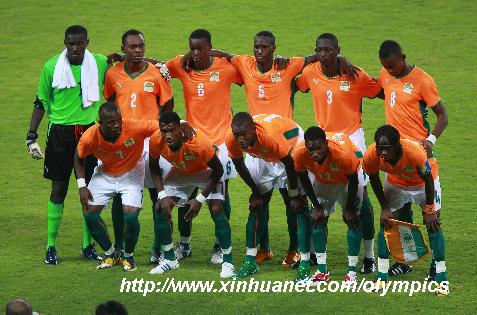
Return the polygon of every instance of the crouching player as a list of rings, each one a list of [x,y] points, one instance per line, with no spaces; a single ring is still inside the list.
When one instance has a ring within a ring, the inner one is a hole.
[[[362,153],[344,133],[326,133],[319,127],[314,126],[307,129],[304,136],[305,142],[298,145],[293,152],[295,167],[301,183],[313,206],[311,220],[313,224],[312,231],[313,242],[315,247],[318,269],[314,276],[308,279],[311,284],[330,279],[326,261],[327,235],[327,223],[330,215],[335,209],[337,201],[342,207],[342,217],[348,228],[347,232],[348,254],[348,271],[344,281],[352,283],[357,281],[357,266],[362,236],[359,218],[359,210],[363,199],[364,177],[362,173],[361,162]],[[298,281],[306,279],[310,276],[310,266],[308,261],[301,261],[298,269],[297,276]],[[310,237],[304,239],[305,243],[299,247],[309,246]],[[308,171],[314,175],[313,185],[308,176]]]
[[[444,236],[440,226],[439,218],[441,205],[440,200],[440,187],[439,182],[434,180],[436,170],[431,170],[426,152],[420,143],[405,139],[400,139],[399,130],[389,125],[385,125],[377,129],[374,137],[375,143],[368,147],[363,160],[364,169],[369,176],[372,187],[381,207],[381,226],[378,236],[378,286],[388,280],[389,258],[389,253],[384,236],[384,230],[388,219],[396,218],[401,210],[407,203],[414,202],[422,207],[423,221],[427,228],[431,248],[436,265],[436,275],[435,280],[439,285],[436,295],[448,295],[448,287],[445,262],[444,241]],[[379,175],[380,170],[388,174],[383,188]]]
[[[150,156],[149,161],[151,172],[151,176],[158,192],[158,200],[156,204],[156,224],[157,228],[156,243],[161,245],[165,258],[149,273],[156,274],[161,274],[169,270],[178,268],[179,264],[174,252],[172,238],[171,211],[175,205],[184,206],[188,203],[190,207],[184,217],[185,221],[190,221],[197,216],[203,204],[207,202],[215,224],[215,233],[219,240],[221,249],[223,253],[223,261],[220,276],[227,279],[234,275],[234,267],[232,263],[231,231],[229,222],[224,214],[224,182],[222,178],[224,171],[213,145],[199,130],[191,140],[186,141],[181,128],[179,116],[174,112],[162,113],[159,122],[160,130],[155,132],[150,141]],[[163,180],[158,162],[160,155],[171,164],[171,169]],[[195,188],[201,188],[202,192],[193,199],[189,200]]]
[[[132,119],[122,119],[121,113],[118,106],[112,102],[105,102],[99,109],[99,120],[97,124],[87,130],[80,139],[75,156],[75,168],[84,218],[93,237],[105,252],[105,256],[97,269],[108,268],[122,261],[124,271],[133,271],[137,269],[133,256],[134,249],[138,240],[140,229],[138,217],[142,204],[144,173],[144,163],[142,157],[144,139],[152,135],[157,129],[157,122]],[[110,200],[119,194],[123,203],[125,234],[125,250],[124,257],[118,257],[100,213]],[[96,167],[89,185],[85,184],[85,164],[84,160],[90,153],[103,162]]]

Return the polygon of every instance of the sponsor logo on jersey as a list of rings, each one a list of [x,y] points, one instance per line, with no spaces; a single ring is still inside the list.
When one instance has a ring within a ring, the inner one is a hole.
[[[274,72],[276,73],[272,73],[271,76],[272,83],[276,83],[281,82],[281,79],[280,72]]]
[[[127,139],[124,143],[124,144],[126,148],[130,147],[135,144],[135,142],[133,138],[131,138]]]
[[[210,81],[213,82],[218,82],[220,81],[220,77],[219,72],[210,72]]]
[[[403,92],[408,93],[406,94],[411,94],[413,89],[413,85],[410,83],[405,83],[403,88]]]
[[[346,91],[346,92],[350,90],[350,82],[348,81],[340,81],[340,91]]]
[[[185,152],[184,155],[185,160],[189,161],[191,160],[195,160],[195,155],[193,153],[189,152]]]
[[[154,83],[149,81],[145,81],[144,84],[144,91],[147,92],[153,92],[154,87]]]

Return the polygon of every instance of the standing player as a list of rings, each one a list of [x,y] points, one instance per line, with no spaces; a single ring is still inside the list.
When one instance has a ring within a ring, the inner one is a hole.
[[[172,90],[169,84],[162,76],[159,70],[153,65],[144,60],[145,46],[144,35],[139,31],[132,29],[125,32],[122,36],[122,44],[121,49],[124,54],[124,61],[112,67],[107,71],[105,80],[104,97],[109,100],[115,102],[119,105],[123,118],[131,118],[149,120],[157,122],[160,112],[173,110],[173,99]],[[113,199],[112,214],[116,247],[123,249],[123,214],[120,194]],[[149,139],[145,140],[143,157],[145,161],[146,169],[145,181],[144,185],[148,188],[150,197],[154,204],[157,199],[157,193],[150,177],[148,158],[148,145]],[[152,250],[153,254],[151,257],[152,262],[158,262],[158,247],[155,243]],[[154,229],[158,228],[154,225]]]
[[[363,69],[357,68],[357,77],[353,79],[347,74],[340,75],[338,56],[340,49],[336,36],[329,33],[323,33],[317,38],[315,51],[319,62],[311,64],[305,67],[302,74],[297,80],[297,86],[303,92],[311,91],[313,100],[316,123],[326,132],[339,132],[348,135],[350,139],[363,153],[366,149],[364,133],[362,126],[362,97],[375,98],[382,89]],[[363,232],[364,254],[364,261],[361,269],[361,273],[371,273],[375,271],[374,250],[374,216],[372,207],[365,186],[363,203],[359,213]],[[366,176],[361,170],[359,176],[362,177]]]
[[[222,178],[224,171],[221,163],[212,144],[200,130],[191,140],[187,140],[183,135],[180,125],[180,118],[174,111],[162,114],[159,121],[160,129],[151,137],[150,148],[150,159],[151,174],[156,187],[159,192],[156,204],[156,219],[158,228],[155,235],[157,244],[160,244],[164,253],[164,259],[149,273],[156,274],[161,274],[169,270],[179,268],[179,263],[174,252],[172,238],[171,211],[176,204],[180,206],[187,202],[190,207],[183,219],[190,222],[200,211],[202,204],[207,202],[215,225],[215,233],[218,238],[223,256],[223,261],[220,276],[224,278],[231,278],[234,273],[234,267],[232,263],[231,231],[229,222],[224,213],[223,205],[224,201],[224,183]],[[158,163],[160,155],[171,164],[171,169],[163,181]],[[189,199],[196,188],[202,188],[202,192],[194,198]]]
[[[190,51],[184,56],[177,56],[166,63],[172,77],[181,80],[185,100],[186,116],[187,122],[194,128],[202,132],[219,150],[218,156],[222,163],[224,169],[225,185],[225,196],[224,209],[227,219],[230,219],[231,210],[228,189],[228,178],[236,178],[236,172],[229,157],[225,143],[225,136],[231,125],[232,117],[230,87],[233,83],[241,85],[243,81],[236,69],[224,58],[211,57],[212,44],[210,32],[204,29],[197,29],[190,34],[189,41]],[[191,255],[190,243],[191,229],[191,222],[184,221],[184,216],[187,211],[187,207],[179,207],[178,211],[179,221],[180,243],[175,252],[178,259],[186,258]],[[212,254],[211,262],[219,265],[223,261],[219,243],[217,238]],[[182,64],[187,62],[183,59],[190,59],[190,70],[183,69]]]
[[[289,187],[285,191],[286,203],[296,215],[297,208],[305,206],[298,196],[298,181],[291,154],[291,150],[303,137],[303,131],[293,120],[273,114],[269,115],[263,114],[252,117],[249,113],[241,112],[235,115],[232,121],[232,132],[227,135],[226,144],[230,155],[238,173],[252,191],[250,198],[249,215],[246,227],[246,256],[244,262],[235,276],[241,278],[255,273],[259,270],[256,263],[257,249],[257,243],[266,231],[269,219],[268,206],[274,187]],[[247,154],[246,159],[242,158],[245,151]]]
[[[345,282],[357,282],[357,265],[362,235],[359,222],[359,210],[363,199],[364,177],[360,176],[362,152],[355,146],[344,133],[325,133],[319,126],[309,127],[304,136],[305,141],[293,149],[293,157],[296,170],[302,185],[313,205],[312,219],[313,223],[313,242],[315,247],[318,270],[311,279],[312,283],[320,281],[328,281],[330,277],[326,263],[327,255],[326,250],[327,244],[328,219],[331,213],[335,211],[337,201],[342,206],[342,218],[348,227],[347,233],[348,253],[348,269]],[[298,268],[297,280],[302,280],[308,278],[310,274],[310,267],[309,262],[302,259]],[[312,173],[315,178],[312,185],[308,176],[308,172]],[[309,240],[300,247],[307,248],[309,253]]]
[[[417,203],[422,209],[424,223],[427,228],[432,252],[436,267],[435,281],[439,284],[436,294],[445,296],[449,293],[446,273],[444,245],[444,238],[439,219],[441,206],[440,199],[434,197],[440,194],[440,185],[438,180],[433,176],[426,152],[418,142],[400,138],[400,132],[388,124],[377,129],[374,137],[375,143],[368,148],[365,154],[363,162],[364,168],[369,175],[371,184],[375,194],[381,206],[381,228],[378,234],[378,286],[384,281],[388,281],[389,253],[384,236],[384,229],[388,220],[398,216],[396,212],[403,208],[408,203]],[[380,170],[388,174],[383,188],[379,174]]]
[[[380,61],[383,66],[378,79],[378,84],[383,88],[385,97],[385,105],[386,123],[398,129],[402,138],[409,139],[422,143],[428,154],[429,161],[433,170],[437,174],[435,179],[439,182],[437,161],[433,154],[433,146],[446,127],[448,122],[447,110],[438,93],[435,83],[431,77],[421,69],[406,62],[406,56],[397,42],[388,39],[381,44],[379,52]],[[390,275],[395,275],[412,271],[412,267],[405,264],[396,263],[389,270]],[[412,223],[412,213],[410,202],[400,210],[399,219],[408,222]],[[437,118],[435,126],[431,131],[427,118],[429,108],[433,111]],[[430,275],[432,279],[436,272],[434,260],[430,268]],[[441,195],[435,195],[436,201],[441,202]]]
[[[100,215],[101,211],[116,194],[121,195],[123,206],[124,218],[125,248],[124,259],[121,259],[124,271],[133,271],[137,269],[133,256],[134,250],[139,236],[140,228],[138,217],[142,204],[144,176],[144,162],[142,158],[144,139],[152,135],[157,129],[157,122],[132,119],[122,119],[119,107],[114,102],[106,102],[99,108],[99,120],[97,124],[86,131],[79,141],[75,157],[75,171],[78,177],[77,181],[80,195],[80,200],[83,206],[83,214],[91,234],[105,252],[105,257],[97,269],[108,268],[116,264],[115,248],[112,244],[104,222]],[[96,167],[90,182],[86,187],[85,176],[85,157],[92,154],[103,162]]]
[[[91,53],[86,49],[89,42],[86,29],[78,24],[66,28],[64,43],[66,49],[46,62],[42,71],[29,129],[26,139],[29,154],[35,159],[43,159],[43,153],[37,142],[37,130],[46,110],[49,121],[43,176],[52,182],[50,198],[48,202],[48,242],[45,260],[46,264],[54,265],[58,263],[56,247],[56,241],[62,216],[71,173],[73,166],[74,155],[78,141],[85,130],[95,123],[98,112],[100,93],[102,88],[107,65],[106,57],[98,54]],[[94,249],[91,240],[85,221],[83,219],[83,241],[81,255],[91,260],[101,260]],[[90,180],[96,161],[93,157],[87,157],[86,162],[86,181]]]

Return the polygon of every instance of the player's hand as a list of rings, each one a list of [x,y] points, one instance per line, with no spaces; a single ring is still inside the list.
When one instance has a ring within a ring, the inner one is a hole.
[[[322,223],[324,223],[326,218],[324,211],[324,209],[320,206],[318,207],[314,207],[311,216],[312,220],[312,224],[315,225]]]
[[[169,197],[165,197],[160,200],[160,208],[163,213],[168,216],[169,219],[173,218],[172,217],[172,210],[177,203],[175,202],[173,198]]]
[[[185,214],[184,218],[186,221],[190,221],[197,216],[203,204],[196,199],[192,199],[187,202],[190,206],[190,207],[189,211]]]
[[[80,201],[82,205],[83,212],[87,210],[88,206],[88,200],[93,201],[93,197],[89,189],[86,186],[79,189]]]
[[[37,133],[35,132],[28,132],[27,135],[26,139],[27,151],[33,159],[37,159],[38,160],[43,159],[44,155],[39,145],[36,141],[38,137]]]
[[[354,230],[356,229],[360,229],[361,227],[359,217],[356,210],[350,210],[344,209],[344,212],[343,210],[342,215],[343,221],[347,224],[349,228]]]
[[[258,208],[262,208],[264,204],[264,203],[262,195],[256,193],[252,193],[250,197],[249,198],[249,206],[251,211],[253,211]]]
[[[429,158],[433,156],[433,143],[430,141],[426,139],[423,139],[421,143],[424,148],[425,149],[427,153],[427,157]]]
[[[181,59],[180,61],[182,69],[185,71],[190,71],[188,70],[192,69],[193,63],[192,57],[191,57],[190,53],[186,53]]]
[[[120,62],[124,60],[124,56],[121,55],[117,53],[111,53],[111,54],[107,56],[107,61],[108,65],[110,65],[116,62]]]
[[[430,232],[432,233],[437,232],[440,226],[440,222],[438,218],[437,213],[429,214],[427,214],[423,212],[423,222],[426,226],[429,231]]]
[[[182,134],[185,140],[188,141],[192,140],[195,135],[196,135],[196,131],[186,122],[181,122],[180,126],[181,128]]]
[[[348,74],[353,81],[355,79],[360,76],[359,75],[358,72],[359,68],[350,63],[346,58],[342,56],[338,56],[339,66],[341,75],[346,74]]]
[[[390,226],[388,222],[389,219],[393,219],[393,217],[391,209],[387,207],[388,208],[383,208],[381,211],[380,219],[380,223],[381,227],[385,228],[389,228]]]
[[[299,195],[295,197],[290,197],[290,207],[295,211],[296,211],[302,207],[302,201]]]
[[[290,62],[290,59],[288,58],[283,57],[279,55],[275,56],[273,61],[274,63],[274,68],[279,71],[281,70],[285,70],[288,66]]]
[[[165,80],[169,82],[171,79],[171,75],[168,68],[165,63],[159,62],[155,64],[155,67],[158,68],[162,76]]]

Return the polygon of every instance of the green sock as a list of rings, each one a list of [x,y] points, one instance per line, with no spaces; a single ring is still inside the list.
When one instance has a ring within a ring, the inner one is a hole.
[[[368,196],[365,200],[364,198],[360,211],[360,219],[362,227],[362,235],[363,239],[368,240],[370,240],[374,238],[375,231],[374,226],[374,211],[371,203],[369,198]]]
[[[306,208],[305,213],[298,212],[297,216],[298,226],[298,246],[300,253],[310,253],[311,233],[311,220],[310,213],[308,208]]]
[[[157,221],[157,229],[155,232],[156,243],[162,245],[167,245],[172,244],[172,227],[171,223],[164,213],[160,212],[162,213],[157,213],[156,219]],[[176,260],[173,248],[172,248],[164,252],[165,258],[169,260]]]
[[[122,201],[120,195],[113,198],[111,209],[112,220],[114,233],[115,247],[120,249],[124,249],[124,215],[122,205]]]
[[[327,238],[327,228],[325,223],[321,223],[316,225],[312,227],[312,236],[316,254],[319,261],[318,256],[322,256],[324,260],[318,262],[317,266],[319,271],[325,273],[327,272],[326,256]]]
[[[231,230],[229,222],[226,217],[224,211],[213,215],[213,219],[215,223],[215,233],[220,241],[220,246],[223,250],[223,261],[225,262],[232,263],[231,242]]]
[[[83,216],[82,225],[82,232],[83,240],[82,247],[83,249],[87,247],[91,244],[91,235],[88,228],[85,220]]]
[[[288,229],[289,237],[289,246],[288,251],[297,251],[298,247],[297,223],[297,214],[290,206],[286,206],[286,213]]]
[[[231,212],[231,205],[230,198],[228,192],[227,192],[225,196],[224,205],[224,212],[227,219],[228,220],[230,220]]]
[[[140,224],[138,218],[139,213],[124,213],[125,235],[125,253],[133,253],[139,237],[140,229]]]
[[[384,234],[384,229],[382,228],[381,227],[378,233],[378,258],[381,259],[388,259],[389,261],[389,256],[390,256],[385,239]],[[388,279],[388,271],[383,270],[379,271],[379,262],[378,265],[378,273],[377,277],[381,279],[382,280],[387,281]]]
[[[153,222],[154,242],[153,240],[152,250],[157,253],[158,252],[161,250],[159,242],[158,244],[155,236],[156,234],[156,230],[158,229],[157,222],[157,218],[156,220],[157,215],[157,211],[155,209],[155,205],[153,204],[152,206]]]
[[[269,226],[268,228],[269,222],[269,204],[266,204],[264,208],[265,209],[264,220],[264,230],[262,236],[259,241],[261,251],[262,250],[268,251],[270,250],[269,237]]]
[[[352,229],[348,228],[347,232],[348,254],[348,271],[352,271],[355,272],[357,271],[356,267],[358,260],[360,249],[361,242],[362,238],[362,234],[361,230],[357,229]]]
[[[413,223],[413,213],[412,209],[409,209],[409,211],[401,212],[400,212],[398,216],[398,220],[405,222],[412,223]]]
[[[92,214],[87,212],[83,214],[89,230],[91,234],[94,239],[100,246],[105,252],[110,249],[112,245],[107,229],[106,225],[99,213]]]
[[[429,233],[429,238],[430,244],[432,251],[434,261],[435,259],[436,269],[436,282],[440,283],[447,280],[446,272],[444,267],[444,271],[439,272],[439,270],[441,265],[445,266],[445,244],[443,232],[440,228],[438,231],[433,233]]]
[[[250,211],[249,214],[246,226],[246,248],[253,248],[257,247],[257,240],[261,239],[265,230],[264,221],[265,223],[265,211],[262,207],[254,211]]]
[[[48,223],[48,228],[47,232],[48,238],[48,247],[51,246],[56,247],[56,241],[63,213],[64,204],[56,204],[49,200],[48,203],[48,213],[47,217]]]

